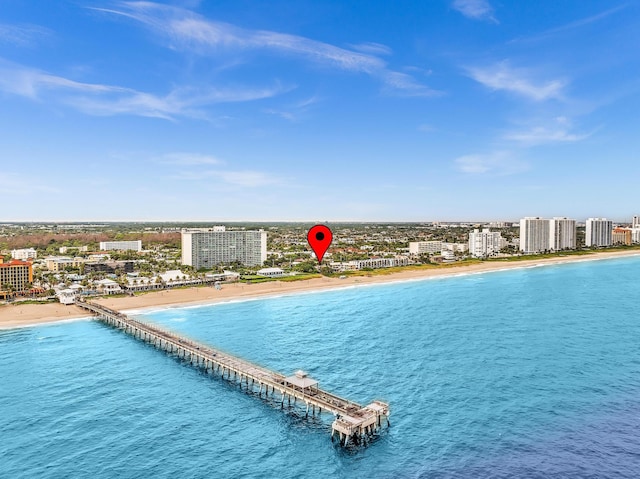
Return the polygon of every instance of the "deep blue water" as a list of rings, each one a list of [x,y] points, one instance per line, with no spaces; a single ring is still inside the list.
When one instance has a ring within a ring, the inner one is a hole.
[[[330,441],[331,416],[307,420],[239,390],[235,385],[207,375],[94,320],[0,332],[0,477],[58,478],[75,477],[109,478],[242,477],[312,478],[545,477],[640,477],[640,257],[570,264],[292,296],[196,308],[171,309],[143,315],[148,319],[286,374],[304,368],[327,390],[363,403],[378,398],[391,402],[391,427],[367,448],[343,450]]]

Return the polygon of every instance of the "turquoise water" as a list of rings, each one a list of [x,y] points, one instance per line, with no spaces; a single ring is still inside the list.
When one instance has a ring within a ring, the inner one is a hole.
[[[237,386],[207,375],[96,321],[86,321],[0,332],[0,477],[120,477],[321,478],[364,477],[640,477],[640,334],[639,283],[640,257],[552,266],[292,296],[203,307],[163,310],[143,317],[287,374],[303,367],[329,391],[363,403],[379,398],[391,402],[391,427],[366,449],[341,449],[330,441],[331,416],[307,420],[239,390]]]

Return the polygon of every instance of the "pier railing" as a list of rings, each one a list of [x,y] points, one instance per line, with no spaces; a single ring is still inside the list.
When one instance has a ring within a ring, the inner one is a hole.
[[[324,411],[332,413],[335,417],[332,426],[332,438],[337,434],[341,444],[347,445],[350,441],[363,444],[384,426],[389,424],[389,405],[381,401],[375,401],[365,406],[338,396],[318,387],[318,383],[301,371],[289,377],[223,352],[150,323],[129,317],[122,313],[95,303],[79,300],[76,305],[96,315],[98,319],[156,347],[186,360],[193,365],[218,374],[223,378],[239,382],[240,386],[257,392],[260,397],[264,394],[280,400],[282,406],[300,401],[306,408],[306,414],[320,414]]]

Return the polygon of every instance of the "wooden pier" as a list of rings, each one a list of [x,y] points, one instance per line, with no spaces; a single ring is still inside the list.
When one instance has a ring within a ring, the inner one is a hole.
[[[218,374],[223,378],[239,382],[241,387],[245,386],[259,395],[271,396],[280,400],[282,406],[300,401],[306,409],[305,414],[320,414],[324,411],[332,413],[335,417],[332,426],[331,438],[337,437],[342,445],[346,446],[349,442],[364,444],[384,426],[389,426],[389,404],[379,401],[375,401],[364,407],[354,402],[337,396],[319,388],[318,382],[310,378],[302,371],[297,371],[294,375],[287,377],[283,375],[220,351],[149,323],[131,318],[124,314],[101,305],[84,301],[76,301],[78,306],[95,314],[98,319],[158,348],[189,361],[193,365],[213,374]]]

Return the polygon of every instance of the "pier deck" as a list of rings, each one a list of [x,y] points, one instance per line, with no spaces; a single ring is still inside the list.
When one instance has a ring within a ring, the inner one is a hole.
[[[298,400],[305,404],[307,416],[310,412],[321,414],[323,410],[332,413],[335,417],[332,427],[332,439],[337,432],[341,444],[345,445],[351,440],[363,443],[384,425],[383,420],[388,426],[389,404],[377,400],[365,406],[335,395],[318,387],[318,383],[301,371],[289,377],[220,351],[209,346],[181,336],[150,323],[131,318],[124,314],[101,305],[84,301],[76,301],[78,306],[95,314],[98,319],[131,335],[179,357],[187,359],[194,365],[211,372],[220,374],[222,378],[233,379],[262,395],[279,394],[281,405],[287,400],[289,404]]]

